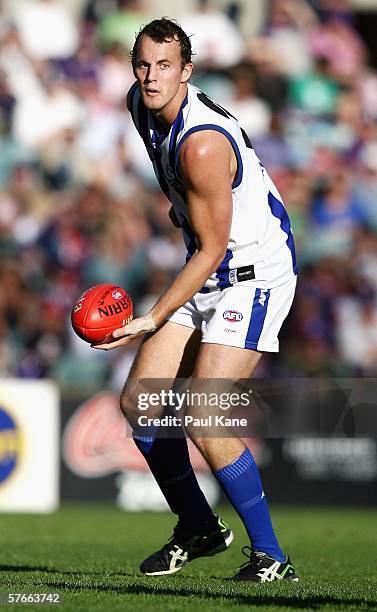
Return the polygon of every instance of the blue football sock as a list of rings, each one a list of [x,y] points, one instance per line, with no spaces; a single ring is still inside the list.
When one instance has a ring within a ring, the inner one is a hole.
[[[279,562],[283,562],[285,557],[280,548],[272,526],[270,515],[257,466],[249,449],[245,449],[241,456],[234,462],[214,472],[214,474],[234,507],[242,519],[250,538],[252,548],[257,551],[265,552]]]
[[[135,431],[133,435],[135,443],[145,458],[172,512],[178,515],[181,527],[185,530],[191,532],[199,532],[205,529],[208,523],[213,521],[214,515],[199,485],[191,465],[186,438],[182,430],[179,438],[177,428],[172,431],[162,427],[154,430],[147,430],[143,426],[143,432]]]

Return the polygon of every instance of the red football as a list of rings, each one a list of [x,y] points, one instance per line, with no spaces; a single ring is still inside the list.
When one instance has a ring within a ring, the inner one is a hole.
[[[86,341],[91,343],[101,342],[111,339],[111,335],[113,331],[125,325],[132,319],[133,313],[133,307],[131,298],[123,288],[113,284],[100,284],[92,287],[85,291],[74,304],[71,315],[72,327],[79,337]]]

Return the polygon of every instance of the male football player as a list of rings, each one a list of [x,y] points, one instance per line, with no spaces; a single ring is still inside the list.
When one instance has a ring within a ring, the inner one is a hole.
[[[233,380],[250,377],[264,352],[278,352],[278,332],[291,307],[296,285],[296,268],[294,244],[288,217],[278,192],[255,153],[247,136],[233,116],[188,82],[193,70],[190,39],[176,22],[163,18],[151,22],[138,33],[132,53],[132,63],[136,81],[129,91],[127,105],[136,128],[145,144],[161,188],[172,203],[172,218],[182,229],[188,253],[186,264],[147,315],[136,319],[113,333],[115,341],[95,346],[105,350],[124,345],[146,334],[121,397],[121,408],[133,427],[135,443],[143,454],[172,511],[178,515],[178,523],[169,542],[142,563],[141,571],[148,575],[173,574],[194,558],[211,555],[226,549],[234,538],[232,532],[212,511],[199,487],[191,466],[185,437],[159,437],[153,428],[138,427],[135,403],[138,379],[164,379],[191,376],[193,381],[212,378]],[[245,526],[252,544],[247,553],[248,560],[234,576],[235,580],[262,582],[283,579],[297,580],[290,558],[281,549],[272,527],[267,501],[253,456],[238,437],[216,438],[204,434],[194,435],[188,430]],[[225,313],[236,308],[238,315],[230,333]]]

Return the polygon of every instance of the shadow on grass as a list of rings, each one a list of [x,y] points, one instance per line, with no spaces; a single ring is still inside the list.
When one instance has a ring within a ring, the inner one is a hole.
[[[242,588],[259,589],[254,593],[239,592],[238,585],[221,584],[218,577],[213,585],[198,585],[197,579],[191,578],[193,584],[187,585],[187,577],[184,586],[165,586],[152,579],[151,584],[136,583],[123,586],[100,584],[77,585],[62,581],[54,581],[46,584],[46,586],[64,590],[83,591],[92,591],[114,593],[121,595],[133,594],[163,596],[198,597],[206,597],[212,600],[221,599],[226,599],[235,604],[247,604],[262,607],[273,606],[290,607],[295,606],[300,609],[306,609],[310,607],[314,609],[319,609],[326,605],[331,605],[336,609],[344,610],[349,606],[356,606],[366,610],[376,610],[376,601],[367,601],[363,598],[356,598],[338,597],[328,594],[320,595],[296,593],[298,583],[283,583],[291,589],[291,593],[286,595],[271,591],[279,583],[264,585],[243,585]],[[267,587],[271,592],[265,594],[260,591]]]
[[[272,585],[241,584],[221,581],[218,577],[209,577],[205,580],[213,580],[212,585],[198,583],[198,579],[191,576],[167,578],[160,579],[139,577],[127,572],[112,572],[76,570],[63,570],[45,566],[20,565],[0,564],[0,571],[25,572],[29,573],[38,572],[79,577],[81,584],[71,581],[57,579],[46,582],[45,586],[53,589],[78,592],[91,591],[113,593],[119,595],[137,594],[163,596],[200,597],[206,597],[212,600],[221,599],[226,599],[235,604],[251,604],[260,607],[276,606],[287,607],[295,606],[299,609],[311,608],[318,609],[330,604],[336,609],[344,610],[348,606],[361,606],[365,610],[376,610],[377,601],[368,601],[362,598],[336,596],[326,593],[322,595],[309,594],[310,584],[285,582],[284,586],[289,588],[289,594],[284,594],[274,591],[274,587],[283,584],[277,582]],[[91,576],[101,576],[109,579],[114,578],[129,579],[131,583],[124,585],[112,585],[99,582],[94,585]],[[307,589],[306,593],[301,592],[300,585]],[[86,580],[90,580],[87,585],[81,583]],[[172,585],[171,580],[176,581],[177,585]],[[269,589],[268,593],[263,592],[264,588]],[[169,584],[163,584],[168,578]],[[247,587],[249,592],[244,592]]]
[[[89,574],[94,575],[104,575],[104,571],[97,571],[90,570],[90,572],[86,572],[82,570],[65,570],[57,569],[52,567],[44,566],[20,565],[0,564],[0,571],[9,572],[19,572],[28,573],[41,572],[53,574],[66,575],[73,575],[84,576]],[[121,575],[120,573],[114,575]]]

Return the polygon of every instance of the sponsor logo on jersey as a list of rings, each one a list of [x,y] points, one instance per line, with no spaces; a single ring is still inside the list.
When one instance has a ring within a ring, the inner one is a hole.
[[[238,311],[234,310],[227,310],[223,312],[223,318],[229,322],[238,322],[242,321],[243,317],[242,313]]]
[[[0,485],[9,478],[20,462],[22,454],[22,438],[20,430],[15,421],[8,411],[5,407],[0,407]]]

